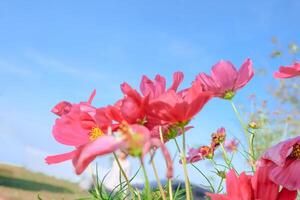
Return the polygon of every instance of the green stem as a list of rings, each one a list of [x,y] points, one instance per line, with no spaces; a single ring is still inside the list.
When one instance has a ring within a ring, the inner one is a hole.
[[[222,142],[221,144],[220,142],[220,146],[223,154],[223,158],[228,168],[231,169],[232,167],[231,163],[228,158],[227,153]]]
[[[168,180],[169,190],[169,200],[173,200],[173,196],[172,185],[172,179],[170,179]]]
[[[191,165],[200,173],[201,173],[202,176],[206,179],[210,186],[212,193],[215,193],[215,189],[214,189],[213,185],[207,176],[197,167],[192,163]]]
[[[170,179],[172,178],[168,179],[169,191],[169,199],[172,200],[173,200],[173,196],[172,185],[172,179]],[[163,127],[159,126],[159,130],[160,138],[161,141],[164,145],[164,142],[162,128]]]
[[[183,135],[182,133],[183,138],[182,142],[183,148],[181,152],[181,150],[175,137],[174,139],[175,143],[178,150],[180,152],[182,164],[184,172],[185,184],[186,196],[186,200],[191,200],[191,196],[190,183],[188,175],[186,159],[186,158],[185,154],[186,156],[185,149],[186,149],[185,144],[186,146],[185,141],[185,133],[183,129]]]
[[[222,191],[220,190],[223,182],[224,178],[221,178],[221,180],[218,187],[217,192],[218,193],[220,193]]]
[[[157,171],[154,159],[151,159],[151,162],[154,173],[156,180],[156,181],[158,185],[159,190],[161,194],[163,200],[166,200],[166,196],[161,184]]]
[[[142,158],[140,158],[140,160],[144,176],[145,180],[145,185],[147,200],[151,200],[152,199],[151,194],[150,186],[148,177],[147,172],[143,163]]]
[[[128,187],[129,188],[132,199],[134,199],[134,191],[125,172],[122,167],[118,158],[115,152],[113,152],[114,157],[122,174],[124,177]]]
[[[250,157],[249,158],[251,167],[253,172],[255,171],[255,165],[254,167],[255,163],[254,158],[253,152],[254,154],[253,148],[254,150],[253,143],[254,135],[252,134],[250,135],[253,135],[253,138],[249,137],[249,134],[247,130],[247,127],[243,121],[233,101],[231,100],[230,100],[232,107],[241,125],[246,138],[248,143],[248,149]]]

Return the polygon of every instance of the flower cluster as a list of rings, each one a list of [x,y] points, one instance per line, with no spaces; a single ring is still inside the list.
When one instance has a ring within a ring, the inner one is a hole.
[[[226,130],[222,127],[211,135],[211,141],[209,145],[190,149],[186,158],[185,151],[185,141],[184,139],[181,155],[181,162],[184,166],[188,163],[193,163],[205,159],[213,160],[216,149],[220,148],[226,164],[229,169],[228,173],[223,172],[222,179],[226,178],[227,194],[208,193],[211,199],[216,200],[238,199],[251,200],[257,199],[264,200],[282,200],[295,199],[300,186],[300,179],[298,173],[300,166],[300,137],[293,138],[282,142],[267,150],[258,161],[254,160],[253,143],[253,135],[247,135],[248,128],[257,129],[257,125],[254,121],[248,125],[242,123],[236,108],[231,100],[239,89],[243,87],[252,79],[254,72],[251,59],[246,59],[238,71],[230,61],[220,61],[212,67],[211,74],[199,73],[189,87],[179,90],[184,77],[183,72],[174,72],[171,86],[167,87],[165,78],[157,74],[153,80],[146,76],[142,77],[139,90],[135,89],[125,82],[121,84],[122,97],[113,104],[98,108],[92,104],[97,91],[93,91],[88,100],[77,103],[72,103],[65,101],[59,103],[51,110],[57,117],[53,129],[53,136],[59,143],[73,147],[72,151],[57,155],[48,156],[45,161],[50,164],[71,160],[77,174],[81,174],[96,157],[113,153],[119,150],[131,156],[140,158],[142,163],[145,155],[161,149],[166,162],[167,170],[166,177],[170,180],[173,176],[173,165],[170,153],[166,147],[165,143],[174,139],[177,145],[176,138],[180,135],[184,136],[187,131],[192,128],[188,123],[197,115],[210,99],[214,97],[230,100],[245,132],[249,150],[248,155],[253,172],[250,176],[244,172],[239,175],[232,165],[231,161],[227,156],[227,152],[237,152],[239,141],[235,139],[226,141]],[[300,74],[300,66],[298,62],[291,67],[281,67],[279,72],[275,73],[276,78],[289,78]],[[184,167],[186,183],[189,184],[186,167]],[[188,188],[186,184],[186,196],[190,200]]]
[[[264,200],[295,200],[297,196],[297,192],[300,188],[300,180],[298,172],[300,168],[300,136],[281,142],[267,150],[257,162],[257,169],[253,175],[248,175],[244,172],[238,176],[234,170],[231,170],[227,173],[226,178],[227,194],[216,194],[208,193],[212,200],[219,200],[236,199],[253,200],[257,199]]]
[[[213,96],[220,96],[220,92],[216,92],[217,90],[222,91],[222,97],[227,98],[228,93],[234,94],[235,91],[247,83],[253,77],[252,63],[248,58],[238,72],[231,63],[226,61],[221,61],[213,67],[212,74],[212,78],[201,73],[189,87],[179,91],[178,89],[183,80],[184,76],[182,72],[175,72],[173,75],[173,82],[169,88],[166,87],[166,79],[159,74],[152,80],[146,76],[143,76],[140,84],[140,92],[133,88],[126,82],[121,84],[121,89],[124,96],[114,104],[99,108],[93,107],[92,102],[96,93],[94,90],[87,102],[73,103],[64,101],[57,104],[51,111],[58,116],[53,127],[53,136],[60,143],[74,147],[73,151],[66,153],[47,157],[45,161],[49,164],[57,163],[68,160],[72,160],[77,174],[81,174],[91,161],[92,162],[97,156],[108,154],[120,149],[132,156],[142,157],[152,149],[162,148],[167,163],[168,169],[167,177],[172,178],[172,168],[170,155],[164,144],[169,140],[176,137],[189,129],[188,125],[190,121],[203,107]],[[212,81],[206,81],[207,78]]]

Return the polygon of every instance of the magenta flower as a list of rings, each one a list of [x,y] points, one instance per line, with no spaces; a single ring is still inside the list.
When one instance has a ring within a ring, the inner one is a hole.
[[[258,163],[258,167],[268,167],[269,171],[269,177],[273,182],[286,188],[290,190],[300,190],[300,181],[299,177],[300,165],[300,136],[281,142],[274,146],[268,149],[262,156],[262,157]]]
[[[275,78],[291,78],[297,76],[299,76],[300,74],[300,63],[298,62],[294,62],[296,63],[292,63],[294,64],[290,66],[282,66],[279,68],[279,72],[275,72],[274,75]]]
[[[196,81],[200,81],[203,86],[205,91],[212,91],[215,96],[226,99],[232,99],[234,96],[237,90],[243,87],[253,78],[254,72],[252,66],[252,61],[248,58],[242,65],[238,71],[231,62],[222,60],[215,65],[213,67],[211,71],[211,76],[204,73],[201,73],[197,76]]]
[[[96,157],[112,153],[117,150],[121,150],[128,153],[129,155],[143,158],[151,149],[156,148],[160,148],[164,155],[167,167],[167,179],[171,178],[173,175],[173,167],[171,157],[166,147],[159,139],[155,138],[151,138],[149,130],[145,127],[140,125],[120,125],[121,135],[117,136],[107,135],[100,137],[96,140],[78,149],[73,159],[73,163],[75,167],[77,174],[81,174],[86,168]]]

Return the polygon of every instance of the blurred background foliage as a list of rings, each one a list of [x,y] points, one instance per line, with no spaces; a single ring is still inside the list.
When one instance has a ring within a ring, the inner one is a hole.
[[[263,100],[259,99],[254,93],[248,97],[251,105],[251,110],[245,111],[249,125],[255,133],[255,144],[256,153],[255,157],[257,158],[269,147],[282,140],[292,136],[299,135],[300,123],[300,79],[296,77],[297,78],[285,79],[278,79],[278,85],[269,85],[267,91],[271,96],[272,100],[272,106],[267,99]],[[274,37],[270,40],[274,46],[274,50],[270,54],[270,59],[275,59],[282,58],[287,62],[281,65],[288,66],[299,59],[299,44],[292,42],[288,44],[281,44],[279,38]],[[269,72],[267,68],[262,67],[256,69],[258,75],[263,76],[269,75],[273,76],[274,71],[278,70],[280,66],[276,66],[276,68],[274,67]]]

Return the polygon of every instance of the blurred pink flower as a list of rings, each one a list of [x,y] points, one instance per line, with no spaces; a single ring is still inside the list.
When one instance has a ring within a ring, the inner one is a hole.
[[[239,141],[237,139],[234,139],[226,141],[224,146],[227,151],[230,152],[236,152],[239,144]]]
[[[167,168],[167,175],[166,175],[169,180],[173,175],[173,167],[171,157],[166,147],[159,139],[155,138],[151,138],[149,130],[145,127],[140,125],[120,125],[121,136],[119,137],[110,135],[106,135],[98,138],[97,140],[79,148],[75,155],[73,159],[73,163],[75,167],[76,174],[81,174],[92,161],[98,156],[109,154],[119,149],[128,153],[129,155],[143,158],[151,149],[155,148],[160,148],[162,151],[166,162]]]
[[[268,173],[267,169],[261,168],[255,172],[254,176],[246,175],[244,171],[238,177],[233,169],[229,171],[226,176],[226,186],[227,194],[218,194],[206,193],[212,200],[296,200],[297,196],[297,191],[290,191],[285,188],[280,189],[279,185],[276,184],[269,180],[267,174]]]
[[[261,158],[258,162],[258,167],[267,167],[269,170],[269,177],[273,182],[286,188],[290,190],[300,190],[300,180],[299,176],[300,166],[300,136],[281,142],[274,146],[270,148],[263,154]]]
[[[291,78],[297,76],[299,76],[300,74],[300,63],[298,62],[293,63],[291,66],[280,66],[279,71],[280,72],[275,72],[274,75],[275,78]]]
[[[232,99],[234,96],[237,90],[243,87],[253,78],[254,72],[252,66],[252,61],[248,58],[242,65],[238,72],[231,62],[222,60],[215,65],[213,67],[211,71],[211,76],[204,73],[201,73],[197,76],[196,81],[200,81],[203,86],[205,91],[212,91],[215,96],[220,97],[226,99]]]
[[[222,127],[218,129],[217,132],[213,133],[211,136],[211,145],[213,149],[214,147],[214,149],[220,145],[220,144],[225,142],[226,138],[226,131],[224,127]]]
[[[187,163],[193,163],[198,161],[201,160],[208,158],[209,159],[213,157],[214,153],[214,149],[212,147],[208,146],[202,146],[199,148],[193,148],[189,149],[187,157],[186,156]],[[181,161],[180,162],[181,164]]]
[[[72,104],[66,101],[61,101],[63,102],[58,103],[51,111],[55,114],[59,116],[61,116],[65,114],[69,113],[72,107]]]

